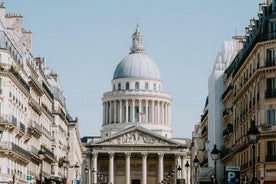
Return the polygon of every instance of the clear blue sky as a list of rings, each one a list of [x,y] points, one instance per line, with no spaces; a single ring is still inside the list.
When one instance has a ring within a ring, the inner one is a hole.
[[[120,61],[128,54],[131,43],[131,36],[139,19],[140,29],[144,36],[144,46],[148,55],[155,61],[159,68],[163,82],[164,91],[170,93],[173,99],[172,104],[172,121],[173,137],[184,137],[191,138],[194,125],[200,121],[208,91],[207,86],[209,75],[218,52],[224,40],[231,40],[234,34],[244,34],[244,29],[249,23],[250,18],[257,17],[259,3],[265,0],[202,0],[142,0],[138,1],[128,0],[83,0],[79,1],[65,0],[30,0],[26,1],[16,0],[4,0],[6,8],[6,13],[15,13],[23,15],[23,28],[33,31],[33,47],[34,55],[44,57],[47,65],[59,74],[60,84],[64,92],[66,99],[67,108],[72,117],[78,117],[81,136],[90,135],[100,135],[102,120],[102,94],[112,89],[111,82],[115,68]]]

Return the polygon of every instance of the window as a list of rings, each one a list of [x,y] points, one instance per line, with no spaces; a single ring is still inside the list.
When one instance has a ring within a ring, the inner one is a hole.
[[[113,85],[113,92],[115,89],[115,85]]]
[[[266,66],[274,66],[275,62],[274,49],[267,49],[267,55]]]
[[[145,85],[145,89],[148,90],[148,82],[146,82]]]
[[[275,110],[274,109],[271,109],[267,110],[267,124],[275,124]]]
[[[121,90],[121,83],[119,83],[118,86],[118,90]]]
[[[275,157],[276,149],[276,142],[274,141],[267,141],[267,146],[266,153],[267,153],[266,157],[266,161],[276,161]]]
[[[139,89],[139,82],[136,82],[135,85],[135,89]]]
[[[153,86],[154,90],[156,90],[156,86],[155,82]]]
[[[130,89],[129,88],[129,82],[127,82],[126,85],[126,90]]]
[[[266,87],[265,98],[271,98],[276,97],[275,84],[275,79],[273,78],[267,78],[266,81]]]

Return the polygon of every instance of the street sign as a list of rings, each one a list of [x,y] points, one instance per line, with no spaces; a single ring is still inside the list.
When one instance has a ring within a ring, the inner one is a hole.
[[[27,181],[28,181],[32,180],[32,176],[27,176]]]
[[[80,184],[80,180],[72,180],[72,184]]]
[[[240,167],[238,166],[226,166],[225,172],[226,176],[225,175],[226,180],[226,184],[239,184],[240,182]]]

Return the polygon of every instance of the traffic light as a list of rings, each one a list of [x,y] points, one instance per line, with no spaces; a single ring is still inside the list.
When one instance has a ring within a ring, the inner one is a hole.
[[[211,183],[214,183],[215,175],[216,174],[212,174],[210,175]]]

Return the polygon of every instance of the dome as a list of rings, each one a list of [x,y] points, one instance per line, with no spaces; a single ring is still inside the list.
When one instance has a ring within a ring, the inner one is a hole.
[[[160,80],[160,76],[158,67],[157,66],[153,60],[149,58],[146,54],[137,52],[136,53],[132,53],[130,54],[121,61],[117,66],[114,73],[113,78],[113,79],[126,78],[142,78]]]

